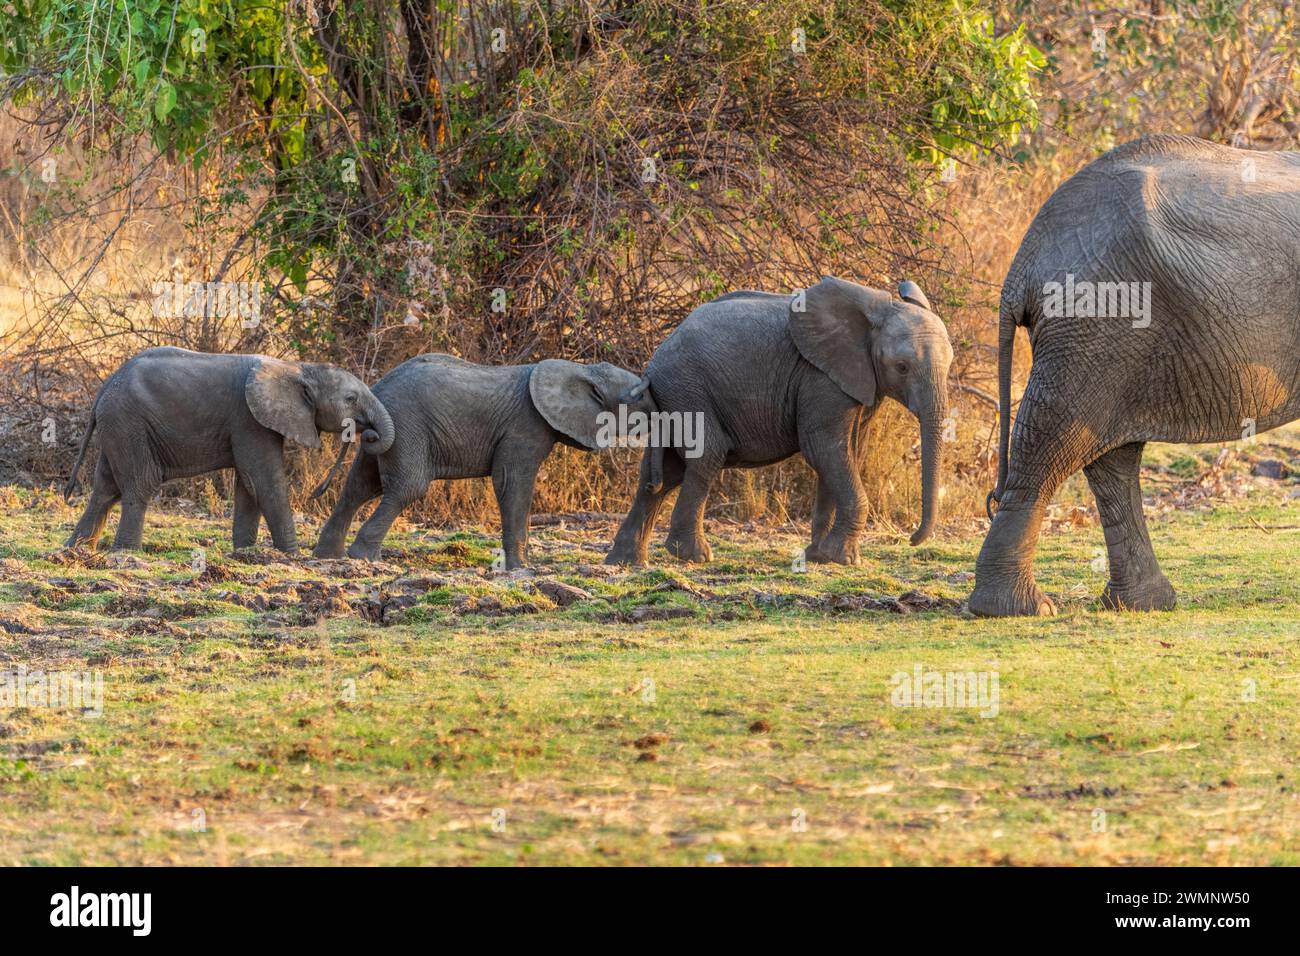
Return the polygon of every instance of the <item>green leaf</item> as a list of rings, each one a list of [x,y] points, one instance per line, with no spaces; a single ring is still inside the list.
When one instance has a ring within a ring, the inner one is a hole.
[[[165,122],[168,116],[174,109],[176,105],[176,91],[173,85],[167,80],[161,80],[154,104],[154,114],[159,122]]]

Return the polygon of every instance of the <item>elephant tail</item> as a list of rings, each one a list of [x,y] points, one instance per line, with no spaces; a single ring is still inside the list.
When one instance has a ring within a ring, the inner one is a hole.
[[[1002,292],[999,311],[998,369],[999,381],[998,411],[999,435],[998,478],[995,487],[986,498],[986,512],[991,522],[994,513],[993,505],[1000,502],[1006,486],[1009,466],[1009,449],[1011,414],[1011,386],[1014,346],[1016,330],[1023,320],[1023,296],[1018,294],[1018,283],[1013,284],[1009,279]]]
[[[77,487],[77,478],[85,457],[96,423],[95,407],[92,406],[91,414],[86,431],[80,444],[76,460],[67,483],[64,489],[64,498],[66,502],[70,500]]]

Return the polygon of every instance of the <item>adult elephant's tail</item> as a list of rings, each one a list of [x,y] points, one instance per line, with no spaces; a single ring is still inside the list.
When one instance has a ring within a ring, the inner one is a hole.
[[[80,445],[75,463],[72,469],[71,474],[64,490],[65,501],[69,501],[76,489],[78,476],[93,433],[96,425],[95,409],[93,405],[86,431]]]
[[[993,518],[993,504],[999,503],[1005,489],[1008,474],[1011,413],[1011,388],[1014,344],[1017,327],[1024,322],[1024,295],[1020,283],[1009,277],[1002,290],[999,311],[998,369],[999,377],[999,450],[997,483],[986,499],[986,512],[991,522]]]

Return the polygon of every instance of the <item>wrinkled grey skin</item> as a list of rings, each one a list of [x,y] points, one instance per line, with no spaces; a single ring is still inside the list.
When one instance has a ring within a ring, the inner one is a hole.
[[[506,569],[525,566],[529,516],[537,472],[557,442],[585,450],[597,447],[597,415],[604,410],[616,413],[620,402],[631,411],[652,412],[653,406],[639,376],[607,363],[587,365],[557,360],[518,366],[481,366],[443,353],[418,356],[393,369],[373,389],[392,416],[399,437],[384,455],[360,454],[354,461],[341,496],[322,532],[314,553],[318,557],[342,556],[346,535],[357,509],[382,493],[382,500],[346,552],[350,557],[378,560],[383,539],[397,515],[424,495],[431,480],[491,477],[500,512]]]
[[[1172,609],[1176,595],[1155,559],[1143,515],[1139,471],[1142,449],[1148,441],[1211,442],[1238,440],[1251,422],[1261,432],[1300,417],[1300,153],[1248,152],[1180,136],[1158,135],[1128,143],[1099,158],[1061,186],[1041,209],[1020,246],[1001,293],[999,360],[1001,409],[1010,408],[1012,350],[1016,326],[1027,327],[1034,356],[1032,370],[1009,436],[1009,415],[1001,418],[999,482],[990,499],[1000,503],[978,559],[970,610],[981,615],[1050,615],[1056,608],[1036,584],[1031,571],[1041,520],[1057,487],[1082,467],[1097,501],[1109,557],[1110,577],[1100,600],[1110,609]],[[1042,289],[1047,282],[1063,282],[1067,272],[1078,281],[1151,282],[1150,327],[1134,328],[1130,318],[1047,317]],[[1255,182],[1243,182],[1244,161],[1255,161]]]
[[[393,442],[393,421],[360,379],[334,366],[281,361],[266,356],[209,354],[168,347],[143,350],[121,366],[101,385],[64,497],[71,497],[92,434],[98,430],[101,453],[94,474],[92,495],[66,546],[97,542],[111,508],[120,500],[122,509],[113,549],[139,549],[147,504],[164,482],[230,467],[236,469],[233,539],[235,549],[254,546],[262,515],[266,518],[276,548],[293,553],[297,545],[282,451],[286,436],[312,449],[320,446],[319,431],[341,432],[350,418],[364,448],[383,451]]]
[[[928,538],[937,516],[942,423],[947,414],[947,375],[953,352],[944,326],[914,282],[900,286],[908,301],[829,276],[806,291],[805,312],[797,312],[797,297],[755,292],[731,293],[695,309],[656,351],[645,371],[653,397],[662,412],[704,413],[703,455],[690,459],[679,447],[662,450],[662,483],[656,488],[654,448],[643,457],[641,487],[606,559],[606,564],[646,564],[648,539],[666,494],[681,485],[665,547],[678,558],[689,562],[708,562],[712,552],[703,532],[703,514],[710,487],[723,467],[763,467],[801,452],[819,477],[807,561],[857,564],[858,541],[865,524],[865,497],[859,474],[866,425],[883,395],[895,399],[917,416],[921,425],[923,465],[923,511],[913,544]]]

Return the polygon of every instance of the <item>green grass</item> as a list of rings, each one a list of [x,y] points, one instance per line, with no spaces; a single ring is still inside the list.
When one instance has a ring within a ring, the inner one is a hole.
[[[947,537],[913,550],[904,541],[868,538],[860,568],[790,569],[804,533],[714,526],[715,563],[683,568],[654,551],[657,569],[607,573],[599,565],[611,524],[535,528],[532,552],[539,578],[488,575],[495,538],[479,531],[394,533],[383,565],[280,563],[266,551],[251,563],[230,556],[227,521],[154,510],[146,529],[146,551],[115,568],[101,555],[62,556],[57,547],[76,515],[52,495],[8,492],[0,559],[0,657],[6,667],[103,673],[104,713],[98,719],[51,707],[0,708],[0,864],[216,863],[949,864],[1298,863],[1300,586],[1298,504],[1276,488],[1191,508],[1152,507],[1152,539],[1182,604],[1173,614],[1122,615],[1098,611],[1100,527],[1062,522],[1043,538],[1037,576],[1063,609],[1053,620],[973,620],[961,611],[981,536]],[[970,709],[893,706],[890,677],[915,669],[998,673],[997,716]],[[912,590],[939,600],[936,611],[873,610],[862,598],[895,598]],[[562,608],[535,587],[542,576],[579,586],[592,596]],[[1188,476],[1206,465],[1172,458],[1167,473]],[[208,576],[190,570],[193,548],[205,548]],[[365,618],[400,595],[386,624]]]

